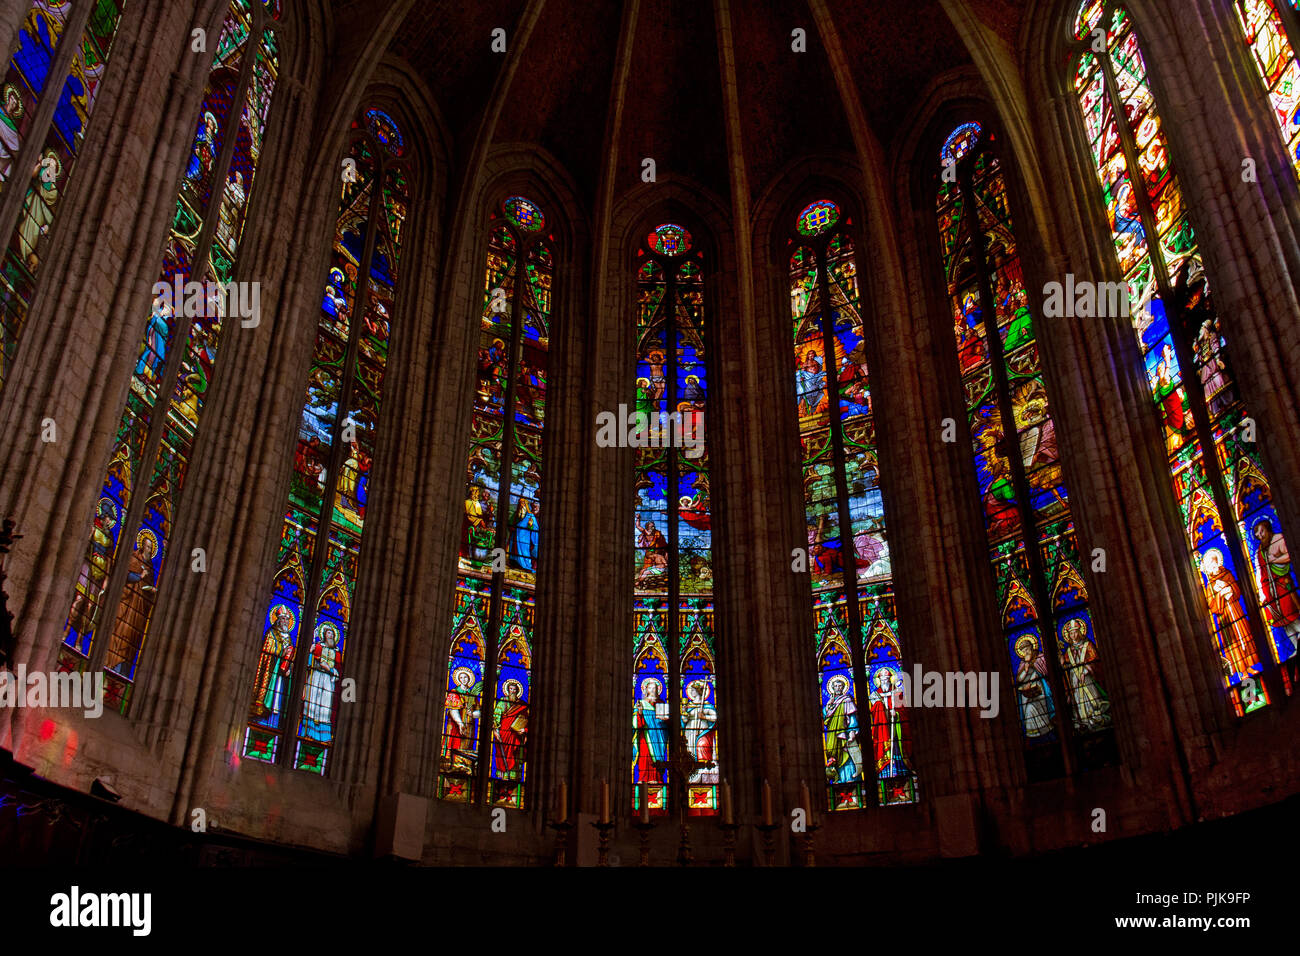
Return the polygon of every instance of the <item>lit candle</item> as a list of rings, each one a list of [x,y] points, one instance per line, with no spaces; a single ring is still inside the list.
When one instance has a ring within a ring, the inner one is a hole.
[[[722,802],[723,822],[728,825],[733,824],[731,790],[729,783],[724,781],[722,785],[722,792],[721,796]]]
[[[771,789],[767,779],[763,780],[761,803],[763,821],[764,825],[769,826],[773,824],[772,814]]]
[[[650,816],[649,797],[649,792],[648,785],[643,783],[641,786],[641,803],[640,810],[641,822],[648,825]]]
[[[567,821],[567,781],[562,780],[559,784],[557,801],[556,814],[557,823],[563,823]]]
[[[806,781],[801,780],[800,791],[801,806],[804,810],[807,817],[811,820],[812,810],[810,795]]]
[[[600,806],[600,813],[599,822],[602,824],[610,823],[609,788],[607,779],[602,779],[601,783]]]

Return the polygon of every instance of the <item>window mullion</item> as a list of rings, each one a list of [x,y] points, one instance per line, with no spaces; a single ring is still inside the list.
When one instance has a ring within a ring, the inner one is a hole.
[[[503,417],[494,544],[498,554],[505,550],[507,562],[509,557],[508,527],[510,494],[513,482],[513,467],[515,452],[515,410],[518,371],[522,348],[522,306],[528,249],[525,238],[511,230],[518,252],[515,260],[506,389],[503,401]],[[484,643],[485,658],[480,703],[479,745],[476,772],[478,793],[484,803],[489,801],[491,753],[499,645],[499,632],[503,616],[505,571],[493,571],[487,628]]]
[[[302,708],[301,693],[306,676],[321,589],[320,579],[325,569],[330,549],[330,534],[340,473],[344,460],[342,435],[344,419],[349,410],[358,360],[358,343],[365,313],[369,307],[371,283],[370,272],[383,212],[383,191],[387,166],[380,159],[375,166],[374,192],[368,213],[366,241],[359,264],[358,277],[360,285],[350,319],[348,340],[344,355],[344,373],[340,381],[337,409],[331,431],[331,444],[326,470],[326,485],[322,493],[311,566],[304,584],[304,595],[292,676],[288,687],[288,704],[280,730],[282,739],[276,762],[280,764],[291,763],[289,741],[296,741],[298,716]]]
[[[1073,702],[1059,659],[1059,644],[1046,573],[1039,549],[1039,529],[1031,505],[1031,490],[1019,447],[1006,365],[986,250],[986,237],[979,221],[979,209],[973,181],[974,159],[984,151],[976,149],[963,163],[959,176],[963,200],[969,211],[970,242],[977,273],[981,307],[981,318],[997,395],[997,405],[1002,422],[1002,453],[1007,461],[1015,491],[1022,539],[1029,568],[1031,592],[1038,606],[1036,624],[1058,700],[1067,705],[1055,707],[1054,719],[1061,737],[1061,748],[1066,776],[1072,775],[1075,768],[1073,730],[1069,717]]]
[[[668,658],[669,725],[667,746],[669,799],[665,809],[683,811],[686,797],[683,742],[681,727],[681,614],[678,492],[680,477],[677,450],[670,441],[664,441],[665,453],[668,568],[668,612],[665,624]],[[663,431],[672,427],[672,414],[679,401],[677,367],[679,329],[678,324],[678,274],[681,262],[666,262],[665,323],[665,413],[668,417],[659,423],[660,441],[664,440]]]
[[[1130,174],[1132,190],[1145,234],[1147,251],[1166,311],[1169,329],[1182,379],[1182,390],[1192,412],[1202,462],[1219,517],[1225,543],[1231,551],[1236,567],[1249,575],[1250,562],[1233,517],[1235,513],[1227,494],[1226,478],[1221,467],[1203,390],[1186,377],[1197,368],[1188,335],[1184,305],[1176,296],[1172,279],[1162,253],[1156,216],[1142,178],[1135,137],[1128,123],[1119,121],[1124,105],[1113,70],[1108,42],[1106,53],[1098,57],[1120,142]],[[1249,611],[1247,623],[1261,667],[1267,672],[1272,658],[1260,624],[1263,619],[1254,587],[1239,587],[1244,605]],[[1165,188],[1179,188],[1170,160],[1171,181]]]
[[[837,233],[832,234],[818,246],[818,280],[821,303],[820,315],[829,416],[840,535],[841,579],[845,597],[849,646],[859,712],[863,693],[870,695],[871,689],[866,679],[865,652],[866,636],[858,596],[857,561],[847,483],[847,464],[839,388],[839,376],[828,261],[831,242]],[[864,783],[869,775],[879,801],[879,789],[874,757],[869,763],[869,768],[859,768]],[[866,729],[874,751],[874,731],[869,722]],[[860,722],[859,736],[863,730]]]
[[[153,471],[164,434],[179,373],[190,347],[193,325],[179,302],[173,304],[174,331],[167,346],[168,355],[156,389],[155,403],[150,410],[150,425],[139,459],[139,467],[126,511],[121,522],[113,569],[100,603],[100,613],[87,668],[93,670],[102,666],[116,621],[119,603],[130,565],[125,549],[132,548],[132,537],[143,517],[154,475]],[[201,277],[205,276],[212,243],[220,218],[229,172],[238,144],[238,135],[227,135],[213,169],[212,191],[203,225],[196,240],[189,266],[189,281],[194,281],[196,263]],[[256,60],[254,56],[244,58],[228,121],[238,125],[250,88]],[[254,27],[245,42],[247,51],[253,51],[261,44],[261,33]],[[220,348],[228,334],[229,323],[222,323]],[[109,630],[106,636],[102,629],[106,624]],[[179,495],[179,485],[172,494]]]

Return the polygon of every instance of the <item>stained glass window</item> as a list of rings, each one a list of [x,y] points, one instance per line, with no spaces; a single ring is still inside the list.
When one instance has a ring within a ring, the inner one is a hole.
[[[796,407],[798,416],[813,615],[828,806],[833,810],[911,803],[918,799],[917,778],[913,766],[910,722],[903,693],[902,657],[876,445],[876,432],[854,246],[840,211],[832,200],[818,200],[799,213],[789,245]],[[814,215],[825,226],[818,231],[807,227]],[[861,689],[866,688],[867,710],[860,715]]]
[[[981,125],[976,122],[969,122],[957,126],[946,139],[941,151],[941,164],[945,166],[953,165],[963,158],[979,140],[982,130]]]
[[[808,205],[800,214],[797,221],[797,230],[802,237],[819,237],[839,223],[840,213],[838,206],[830,200],[820,200]]]
[[[223,290],[233,282],[246,213],[262,148],[266,119],[278,74],[278,40],[261,3],[233,0],[224,21],[194,127],[195,133],[163,255],[158,287],[183,290],[183,295],[157,295],[148,320],[101,493],[93,511],[93,525],[65,629],[59,665],[63,670],[105,669],[108,704],[126,713],[164,567],[168,563],[177,496],[181,489],[223,336],[233,324],[225,321],[230,302]]]
[[[403,156],[405,151],[404,138],[397,123],[388,114],[381,110],[374,108],[367,111],[365,115],[367,130],[375,142],[387,153],[391,156],[399,158]]]
[[[0,227],[12,235],[0,259],[0,390],[6,382],[36,286],[38,268],[63,195],[66,190],[98,94],[125,0],[34,0],[18,32],[16,48],[0,87]]]
[[[1098,653],[1088,591],[1082,576],[1078,539],[1061,470],[1056,433],[1001,162],[991,140],[977,123],[957,127],[966,142],[955,168],[946,161],[938,183],[937,216],[947,293],[952,311],[956,363],[961,378],[1003,639],[1001,654],[1013,686],[1029,778],[1042,779],[1117,761],[1108,690]]]
[[[706,320],[702,252],[696,248],[687,228],[667,222],[649,233],[638,254],[635,404],[628,414],[628,444],[635,448],[635,506],[633,591],[634,649],[632,744],[634,805],[639,808],[644,800],[652,813],[712,814],[718,807],[719,766],[709,464],[704,427],[710,378],[706,358]]]
[[[289,498],[282,522],[277,566],[261,628],[260,650],[242,756],[269,762],[288,762],[293,768],[324,775],[337,722],[340,679],[353,646],[353,607],[388,353],[405,224],[410,199],[407,172],[388,145],[402,136],[392,119],[379,136],[371,123],[354,123],[350,154],[356,174],[344,178],[331,262],[322,299],[313,354],[297,436]]]
[[[555,239],[546,229],[546,218],[540,206],[523,196],[511,196],[488,216],[489,240],[480,327],[476,385],[467,468],[456,593],[443,702],[438,796],[454,802],[479,803],[515,808],[525,807],[528,764],[528,714],[533,695],[531,680],[542,499],[542,446],[547,386]]]
[[[1241,23],[1255,63],[1268,94],[1276,120],[1295,170],[1300,174],[1300,70],[1294,52],[1294,39],[1300,35],[1300,20],[1294,10],[1294,0],[1290,6],[1273,0],[1236,0],[1234,5]]]
[[[1106,30],[1105,53],[1093,52],[1091,40],[1079,43],[1072,77],[1120,265],[1128,286],[1132,320],[1152,398],[1162,418],[1166,459],[1189,549],[1190,566],[1203,585],[1210,625],[1225,687],[1238,715],[1267,706],[1276,694],[1291,692],[1300,630],[1300,607],[1295,576],[1250,419],[1236,388],[1230,349],[1231,323],[1217,314],[1190,217],[1172,163],[1137,33],[1125,8],[1112,1],[1089,3],[1091,23]]]

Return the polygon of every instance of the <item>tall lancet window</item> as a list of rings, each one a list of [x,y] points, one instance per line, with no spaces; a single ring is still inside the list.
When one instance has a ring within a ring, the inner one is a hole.
[[[955,357],[962,384],[996,592],[1008,676],[1012,678],[1028,774],[1035,780],[1111,763],[1117,759],[1107,680],[1099,659],[1087,588],[1081,575],[1079,547],[1057,449],[1056,429],[1042,372],[1036,334],[1002,167],[993,139],[977,122],[958,125],[944,143],[936,173],[938,227],[956,344]]]
[[[638,251],[636,397],[632,412],[618,416],[627,424],[626,437],[635,450],[634,644],[632,766],[635,807],[644,799],[651,812],[715,813],[719,780],[710,488],[704,422],[710,380],[706,360],[706,321],[702,254],[685,228],[668,222],[651,231]]]
[[[896,613],[867,360],[864,325],[849,220],[832,200],[817,200],[799,213],[789,243],[796,404],[802,451],[802,470],[822,725],[823,756],[831,810],[916,802],[918,794],[902,674],[903,660]],[[866,709],[859,713],[860,688],[866,688]]]
[[[1300,622],[1297,582],[1259,452],[1260,437],[1238,394],[1230,350],[1232,324],[1216,313],[1190,217],[1172,163],[1138,39],[1128,13],[1119,3],[1096,0],[1083,5],[1074,24],[1073,82],[1108,216],[1118,261],[1127,281],[1132,317],[1152,397],[1161,414],[1168,467],[1188,544],[1190,565],[1203,585],[1210,625],[1224,683],[1238,715],[1267,706],[1278,695],[1292,691]],[[1103,36],[1105,53],[1094,52],[1093,43]]]
[[[0,259],[0,391],[6,383],[36,286],[38,268],[63,195],[66,190],[97,97],[125,0],[34,0],[18,32],[17,45],[0,88],[0,228],[11,237]]]
[[[299,419],[287,507],[282,520],[277,566],[263,620],[253,694],[242,750],[243,756],[324,775],[334,737],[341,679],[351,647],[354,596],[370,489],[369,485],[399,273],[402,240],[409,203],[404,136],[394,119],[380,109],[370,108],[354,124],[349,155],[356,173],[345,177],[302,412]]]
[[[256,310],[255,284],[241,283],[243,291],[229,298],[220,291],[234,281],[246,212],[262,148],[267,116],[278,74],[277,1],[233,0],[223,24],[201,105],[194,122],[195,136],[184,170],[155,293],[101,493],[94,508],[92,529],[64,632],[59,666],[64,670],[105,669],[108,703],[125,714],[137,679],[137,672],[165,564],[188,568],[191,554],[170,563],[170,539],[176,507],[222,341]],[[228,307],[237,302],[239,315],[226,322]]]
[[[1235,0],[1235,7],[1255,64],[1272,105],[1275,119],[1287,148],[1294,169],[1300,174],[1300,69],[1294,52],[1296,38],[1300,37],[1300,16],[1295,11],[1299,0]]]
[[[480,803],[516,808],[525,807],[536,589],[541,521],[542,445],[546,393],[554,246],[541,206],[522,196],[510,196],[488,216],[489,237],[457,581],[444,699],[438,795],[450,801]]]

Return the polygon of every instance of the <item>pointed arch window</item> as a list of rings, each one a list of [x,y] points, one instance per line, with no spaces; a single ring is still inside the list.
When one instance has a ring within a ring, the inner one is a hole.
[[[0,228],[11,237],[0,258],[0,391],[6,382],[35,291],[39,266],[46,253],[46,243],[68,184],[94,107],[125,4],[124,0],[34,0],[19,30],[15,49],[0,87]]]
[[[635,449],[633,760],[634,806],[641,808],[643,799],[652,813],[712,814],[718,809],[719,757],[717,738],[716,655],[709,465],[704,426],[709,387],[703,255],[687,228],[666,222],[650,232],[638,250],[636,396],[634,409],[627,417],[629,442]]]
[[[823,199],[808,204],[797,217],[788,240],[795,371],[795,395],[799,430],[821,712],[823,752],[829,807],[833,810],[917,802],[919,784],[913,767],[910,722],[901,692],[904,675],[880,477],[864,325],[850,220],[833,200]],[[860,688],[866,688],[867,707],[859,712]]]
[[[93,525],[65,629],[58,666],[64,670],[104,669],[108,704],[125,714],[135,686],[140,657],[150,625],[158,586],[168,560],[175,509],[223,339],[237,323],[225,321],[226,298],[213,289],[234,279],[249,198],[254,187],[270,105],[279,73],[278,1],[233,0],[223,24],[194,127],[196,131],[163,253],[158,285],[173,288],[201,282],[203,295],[189,300],[179,316],[169,297],[157,297],[146,326],[104,484],[93,512]]]
[[[405,144],[398,124],[384,111],[371,107],[354,123],[349,157],[355,164],[355,176],[345,177],[303,408],[299,422],[288,503],[282,522],[276,573],[270,589],[242,754],[245,758],[289,764],[293,769],[325,774],[335,733],[340,680],[353,647],[353,606],[370,492],[370,478],[401,263],[402,241],[410,199]]]
[[[1296,173],[1300,176],[1300,67],[1295,56],[1296,42],[1300,35],[1300,15],[1296,12],[1300,0],[1235,0],[1234,5],[1255,65],[1273,108],[1274,116]]]
[[[1211,630],[1225,686],[1238,716],[1267,706],[1278,696],[1292,691],[1300,624],[1297,582],[1254,434],[1254,426],[1236,388],[1230,349],[1232,325],[1216,311],[1191,220],[1172,161],[1137,33],[1126,8],[1112,0],[1094,0],[1081,6],[1070,38],[1075,45],[1072,79],[1119,262],[1128,285],[1132,319],[1150,391],[1162,418],[1166,458],[1192,565],[1203,586]],[[1092,50],[1094,31],[1105,31],[1105,53]]]
[[[522,809],[525,805],[528,762],[528,715],[533,697],[531,681],[540,532],[544,426],[555,241],[542,208],[526,196],[509,196],[488,216],[489,237],[471,437],[451,641],[444,696],[438,796],[454,802],[480,803]]]
[[[953,317],[956,362],[961,379],[1003,638],[1002,654],[1013,683],[1027,770],[1032,780],[1113,763],[1118,759],[1107,691],[1097,647],[1088,591],[1082,576],[1078,540],[1059,459],[1055,423],[1044,378],[1006,182],[994,135],[975,121],[958,125],[944,141],[935,174],[937,218],[947,294]]]

